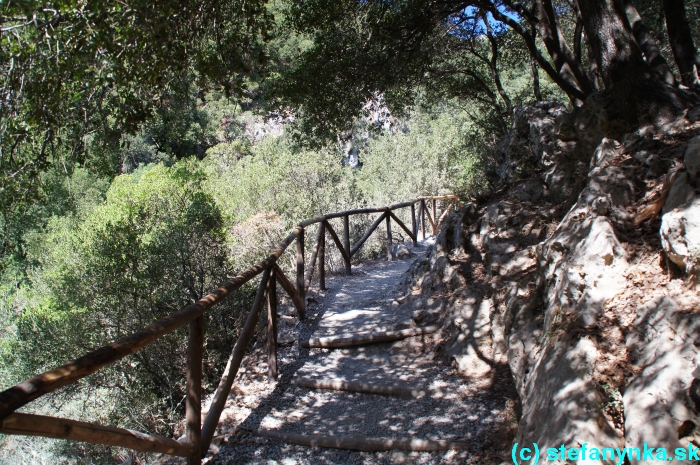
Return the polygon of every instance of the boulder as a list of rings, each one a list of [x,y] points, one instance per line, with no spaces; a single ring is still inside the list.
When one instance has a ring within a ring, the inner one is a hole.
[[[700,173],[700,136],[696,136],[689,141],[684,155],[684,163],[690,177],[694,181],[697,177],[698,173]]]
[[[394,256],[397,258],[401,259],[410,257],[413,255],[409,248],[404,244],[399,243],[394,245]]]
[[[691,201],[695,196],[694,190],[690,184],[688,173],[682,172],[677,175],[672,185],[662,210],[664,214],[669,212]]]
[[[682,269],[688,272],[695,272],[698,259],[700,255],[700,198],[694,198],[692,201],[663,215],[660,230],[662,246],[668,258]]]
[[[543,185],[536,179],[530,179],[512,188],[510,194],[519,200],[525,202],[537,202],[543,195]]]
[[[662,296],[651,299],[639,308],[638,316],[626,341],[633,364],[639,368],[639,373],[632,378],[622,397],[625,415],[625,438],[628,444],[662,444],[668,450],[687,447],[689,441],[696,442],[698,437],[696,425],[700,424],[696,399],[698,384],[700,352],[694,343],[700,336],[700,322],[694,315],[683,312],[679,303],[670,297]],[[643,460],[635,463],[651,464],[654,460]],[[686,463],[678,460],[671,463]]]

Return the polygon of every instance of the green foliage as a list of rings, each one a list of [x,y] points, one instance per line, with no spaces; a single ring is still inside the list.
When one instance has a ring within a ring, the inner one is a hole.
[[[229,246],[232,261],[238,269],[243,269],[261,258],[301,220],[331,212],[367,206],[381,206],[425,195],[459,192],[465,195],[477,195],[486,188],[482,172],[488,148],[483,143],[481,130],[473,124],[466,113],[453,106],[445,105],[429,111],[415,111],[407,121],[403,131],[367,134],[366,147],[360,156],[363,165],[357,169],[342,166],[342,155],[333,149],[311,150],[298,146],[288,137],[269,137],[252,146],[238,142],[220,144],[209,149],[207,158],[203,161],[208,177],[206,187],[221,208],[227,223],[231,224]],[[353,238],[357,240],[374,218],[368,215],[364,217],[354,217]],[[306,246],[313,246],[312,231]],[[365,249],[373,249],[371,241]]]
[[[194,70],[200,78],[222,85],[228,93],[242,94],[246,83],[245,78],[264,58],[262,43],[269,32],[271,19],[262,1],[227,0],[223,2],[168,1],[155,3],[142,0],[114,2],[12,0],[3,3],[0,19],[0,88],[4,104],[0,108],[0,207],[4,208],[23,197],[36,194],[36,178],[51,167],[85,162],[88,135],[106,145],[114,143],[122,134],[133,132],[154,111],[154,105],[164,94],[172,82]]]
[[[474,126],[464,112],[445,106],[439,113],[413,113],[405,133],[384,134],[369,141],[367,152],[361,154],[362,168],[357,174],[357,188],[363,197],[371,200],[374,205],[387,205],[424,195],[450,194],[456,192],[473,195],[480,191],[483,187],[477,177],[479,160],[484,154],[479,152],[477,145],[470,145],[471,137],[475,135]]]
[[[8,375],[4,383],[9,384],[79,356],[90,350],[127,335],[198,299],[225,280],[228,270],[221,213],[211,196],[202,190],[206,177],[196,160],[188,159],[171,166],[151,165],[115,179],[107,192],[105,201],[86,209],[83,214],[51,217],[45,232],[30,253],[32,262],[39,264],[29,272],[30,286],[16,296],[11,309],[3,309],[13,317],[2,352],[2,364]],[[99,388],[106,404],[101,412],[108,423],[171,434],[183,407],[185,334],[180,329],[127,359],[103,369],[72,389],[86,394]],[[207,331],[214,339],[208,347],[207,362],[219,367],[234,338],[239,304],[247,302],[247,290],[238,298],[234,297],[207,315]]]
[[[349,130],[365,112],[363,105],[381,95],[395,116],[406,116],[425,97],[432,101],[457,101],[488,134],[502,136],[510,129],[513,107],[536,100],[532,88],[533,77],[529,51],[521,35],[502,25],[498,27],[492,17],[472,4],[460,2],[435,3],[408,0],[396,2],[342,2],[320,1],[303,3],[289,2],[278,20],[300,46],[293,52],[282,49],[282,53],[292,53],[295,59],[279,60],[279,73],[270,75],[267,84],[274,104],[295,109],[299,138],[314,147],[333,141],[338,133]],[[540,71],[544,99],[562,92]],[[490,8],[494,2],[481,2]]]

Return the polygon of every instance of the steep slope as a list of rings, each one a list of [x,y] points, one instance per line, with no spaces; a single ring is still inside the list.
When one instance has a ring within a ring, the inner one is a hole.
[[[421,291],[403,305],[410,306],[420,323],[441,322],[441,354],[462,370],[479,365],[485,377],[503,363],[510,367],[523,406],[515,441],[522,447],[537,443],[539,448],[606,447],[664,447],[669,451],[699,442],[700,328],[696,270],[698,203],[694,202],[699,140],[698,109],[664,127],[644,127],[626,135],[607,120],[604,106],[592,104],[571,114],[554,102],[520,109],[510,136],[500,144],[502,180],[517,179],[516,169],[532,174],[476,205],[468,205],[448,220],[430,257],[414,270],[414,285]],[[565,463],[559,454],[554,462]]]

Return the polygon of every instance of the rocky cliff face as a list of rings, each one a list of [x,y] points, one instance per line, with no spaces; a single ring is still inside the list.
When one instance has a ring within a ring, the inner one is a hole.
[[[492,376],[504,365],[511,371],[522,405],[515,442],[550,447],[579,447],[584,443],[600,448],[643,447],[643,443],[671,450],[700,442],[700,299],[697,289],[697,262],[700,255],[700,200],[695,194],[700,164],[700,126],[690,111],[689,116],[660,127],[644,127],[632,132],[609,121],[602,99],[594,96],[585,109],[570,113],[554,102],[519,109],[511,135],[500,144],[501,178],[510,187],[478,205],[467,205],[447,219],[429,260],[416,265],[413,271],[415,294],[403,304],[413,306],[417,322],[442,322],[440,354],[469,376]]]

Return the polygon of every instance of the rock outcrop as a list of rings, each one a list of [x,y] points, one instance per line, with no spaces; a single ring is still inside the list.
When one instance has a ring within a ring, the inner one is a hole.
[[[550,447],[579,447],[583,442],[598,448],[643,447],[644,443],[673,450],[700,441],[700,320],[697,315],[700,302],[693,277],[700,248],[700,198],[696,198],[695,188],[700,165],[700,138],[690,138],[700,131],[700,123],[678,120],[667,133],[649,126],[625,135],[601,116],[596,124],[595,107],[604,112],[604,104],[589,107],[588,114],[568,114],[554,104],[519,110],[513,132],[499,147],[502,165],[501,178],[513,186],[479,206],[469,204],[447,219],[429,260],[417,264],[413,271],[415,295],[402,304],[413,306],[416,321],[442,322],[440,354],[452,360],[457,369],[492,380],[497,367],[508,365],[523,406],[515,442]],[[531,176],[518,180],[518,163],[532,163]]]

